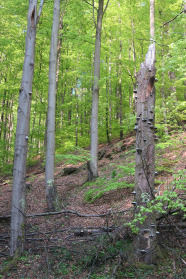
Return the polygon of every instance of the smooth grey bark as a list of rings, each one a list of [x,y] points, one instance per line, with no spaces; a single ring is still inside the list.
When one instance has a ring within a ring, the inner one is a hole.
[[[110,143],[110,138],[109,123],[109,76],[108,71],[107,69],[107,73],[106,76],[107,74],[106,85],[106,103],[105,107],[106,113],[105,111],[106,116],[106,120],[105,118],[106,124],[106,129],[107,143],[111,144]],[[108,58],[106,55],[106,66],[108,70],[109,67]]]
[[[98,177],[97,157],[98,149],[98,113],[99,91],[100,69],[101,42],[101,34],[102,26],[103,12],[104,0],[99,0],[99,5],[97,17],[96,32],[95,50],[94,63],[94,78],[93,91],[92,104],[91,125],[91,149],[90,153],[91,157],[89,164],[88,172],[88,179],[91,180],[94,178]]]
[[[123,100],[122,87],[121,72],[121,66],[122,62],[121,61],[122,45],[121,40],[120,43],[120,47],[119,62],[119,82],[118,86],[119,96],[120,103],[119,104],[119,111],[120,127],[120,139],[123,139],[123,130],[122,126],[123,118]]]
[[[151,41],[154,41],[155,31],[155,0],[150,0],[150,35]],[[155,48],[154,51],[155,53]]]
[[[54,0],[53,18],[53,22],[51,39],[49,65],[49,79],[48,102],[47,126],[47,139],[46,156],[45,179],[46,198],[47,202],[47,206],[49,211],[55,211],[58,205],[57,198],[57,192],[54,180],[54,171],[55,149],[55,117],[56,95],[56,81],[57,61],[57,57],[58,35],[59,31],[60,13],[60,0]]]
[[[137,91],[137,101],[136,124],[135,128],[136,132],[136,145],[135,190],[134,192],[135,196],[135,214],[139,213],[141,206],[147,207],[147,203],[154,199],[154,188],[155,166],[155,146],[154,142],[155,134],[155,86],[154,87],[155,79],[155,43],[152,43],[149,47],[145,60],[141,65],[137,77],[138,88]],[[156,257],[156,218],[155,213],[146,213],[146,218],[143,224],[138,223],[139,233],[134,236],[134,247],[135,253],[138,259],[148,264],[152,264],[155,263]],[[150,7],[150,32],[151,40],[154,40],[154,0],[151,0]]]
[[[26,41],[25,54],[21,86],[19,93],[19,102],[17,114],[17,125],[16,129],[15,150],[14,155],[13,178],[12,200],[11,217],[11,229],[10,252],[11,257],[16,253],[18,254],[22,252],[24,248],[25,240],[25,230],[24,226],[25,222],[25,207],[26,203],[25,198],[26,170],[26,159],[27,155],[29,134],[30,116],[30,111],[32,91],[33,77],[34,72],[35,52],[36,29],[39,19],[43,5],[44,1],[41,1],[40,8],[40,12],[37,17],[37,0],[30,0],[29,4],[27,22],[27,30]]]
[[[167,116],[165,102],[165,85],[164,87],[165,82],[164,75],[164,71],[162,71],[162,85],[161,92],[162,98],[163,108],[164,124],[165,126],[164,127],[165,135],[168,136],[168,132],[167,121]],[[163,49],[162,51],[162,55],[163,67],[164,65],[163,51]]]

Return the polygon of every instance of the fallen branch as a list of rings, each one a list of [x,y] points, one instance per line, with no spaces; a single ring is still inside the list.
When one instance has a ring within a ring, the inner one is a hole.
[[[156,218],[156,221],[158,221],[165,218],[166,217],[182,210],[179,208],[178,209],[172,210],[168,211],[170,212],[165,213],[160,216]]]
[[[183,229],[186,228],[186,222],[178,222],[180,223],[166,224],[160,224],[159,227],[163,229],[166,228],[164,229],[171,228],[172,228],[173,225],[176,227]]]
[[[120,255],[118,262],[118,263],[114,268],[114,269],[110,278],[111,279],[117,278],[115,274],[116,274],[117,269],[121,264],[121,257]]]
[[[102,218],[111,215],[116,214],[120,214],[131,211],[135,210],[133,208],[129,208],[122,211],[114,212],[110,211],[107,213],[100,214],[96,215],[91,215],[82,214],[72,210],[64,210],[57,212],[52,212],[40,213],[32,215],[26,215],[25,217],[29,218],[33,218],[47,216],[57,215],[64,214],[69,214],[76,215],[78,217],[91,218],[93,217],[98,218]],[[11,215],[8,215],[4,216],[0,216],[0,220],[5,220],[11,218]]]
[[[78,237],[87,236],[91,236],[96,234],[107,233],[115,231],[118,227],[99,227],[97,228],[85,228],[75,229],[74,232],[74,236],[80,236]]]

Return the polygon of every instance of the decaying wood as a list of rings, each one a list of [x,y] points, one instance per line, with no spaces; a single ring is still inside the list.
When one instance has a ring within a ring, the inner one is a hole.
[[[89,229],[85,228],[77,229],[74,231],[74,236],[80,237],[87,236],[91,236],[95,235],[100,234],[110,233],[116,230],[118,228],[114,227],[102,227],[98,228],[87,228]]]
[[[135,126],[136,136],[136,151],[135,184],[135,213],[139,213],[141,205],[142,206],[146,207],[147,203],[155,197],[154,192],[155,161],[155,148],[154,144],[155,122],[155,89],[154,85],[155,81],[155,45],[153,42],[149,47],[145,60],[141,65],[137,77],[138,88],[135,93],[137,92],[136,100],[136,122]],[[151,213],[146,214],[146,218],[143,224],[138,223],[139,233],[134,236],[134,247],[137,258],[149,264],[153,263],[154,259],[156,243],[156,221],[155,214]]]
[[[180,229],[185,229],[186,227],[186,222],[178,222],[180,223],[166,224],[159,224],[158,227],[160,227],[162,229],[172,228],[174,226],[179,228]]]

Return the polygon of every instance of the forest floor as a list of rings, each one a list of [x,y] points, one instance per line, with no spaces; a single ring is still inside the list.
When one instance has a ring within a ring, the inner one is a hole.
[[[104,156],[98,161],[99,177],[96,181],[87,184],[87,172],[86,163],[72,163],[68,160],[56,164],[55,177],[60,204],[60,214],[39,216],[34,216],[38,214],[47,213],[47,209],[45,197],[44,172],[41,162],[27,169],[26,225],[26,251],[16,264],[9,269],[0,278],[62,278],[66,279],[102,278],[184,278],[184,267],[186,267],[186,260],[183,256],[183,251],[179,248],[183,245],[185,229],[181,230],[181,236],[176,234],[179,239],[179,245],[175,244],[175,236],[170,231],[166,232],[160,229],[160,242],[167,245],[165,250],[168,256],[161,256],[162,265],[148,268],[146,266],[134,265],[132,254],[132,234],[125,224],[131,220],[133,215],[133,207],[131,203],[133,199],[132,191],[134,183],[135,137],[131,135],[122,140],[115,140],[110,144],[99,144],[100,157]],[[172,189],[173,175],[186,168],[186,132],[179,134],[175,134],[165,143],[159,143],[156,149],[156,162],[158,174],[156,181],[156,189],[159,196],[163,191]],[[8,266],[10,262],[9,257],[10,219],[6,218],[0,221],[0,267]],[[9,216],[11,211],[11,197],[12,181],[10,177],[0,179],[0,216]],[[175,217],[177,222],[181,222],[181,217]],[[71,169],[72,173],[67,175],[65,172]],[[166,225],[164,219],[160,225]]]

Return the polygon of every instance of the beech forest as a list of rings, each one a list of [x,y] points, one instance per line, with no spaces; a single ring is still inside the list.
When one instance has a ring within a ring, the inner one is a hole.
[[[0,0],[0,7],[0,200],[0,278],[24,279],[44,278],[82,279],[165,278],[180,279],[185,278],[186,262],[185,244],[186,224],[186,90],[186,18],[186,0],[21,0]]]

